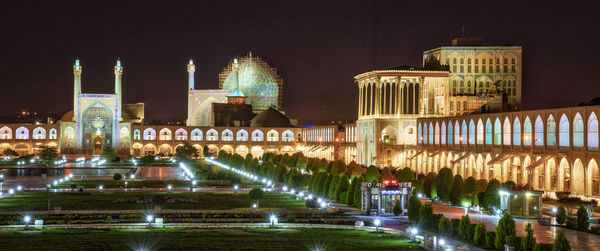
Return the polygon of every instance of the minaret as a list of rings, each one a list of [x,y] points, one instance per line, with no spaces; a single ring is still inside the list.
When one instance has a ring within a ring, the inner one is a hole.
[[[194,88],[194,78],[195,66],[192,59],[190,59],[188,65],[187,64],[188,78],[188,88],[191,90],[195,89]]]
[[[122,119],[122,113],[121,109],[122,105],[122,82],[123,67],[122,67],[120,59],[118,59],[114,68],[115,80],[115,94],[117,94],[117,97],[118,101],[117,105],[118,121],[120,122]]]
[[[73,96],[74,100],[73,119],[74,122],[78,120],[78,109],[77,98],[80,93],[81,95],[81,81],[82,67],[81,67],[79,59],[77,58],[73,67],[74,79],[74,89]]]

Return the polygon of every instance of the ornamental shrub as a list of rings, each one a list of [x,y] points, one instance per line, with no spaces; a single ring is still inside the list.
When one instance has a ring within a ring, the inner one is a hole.
[[[526,233],[526,235],[525,236],[521,238],[521,242],[520,249],[523,250],[534,250],[536,245],[536,239],[534,236],[534,232],[532,228],[532,224],[528,223],[525,227],[524,229]]]
[[[399,199],[398,201],[397,199],[396,202],[394,205],[392,209],[392,213],[396,216],[401,215],[402,213],[402,209],[400,203]]]
[[[509,213],[505,213],[501,219],[499,220],[498,225],[495,232],[496,232],[495,241],[495,246],[497,250],[503,250],[507,236],[516,236],[516,233],[515,222],[511,215]]]
[[[557,223],[561,225],[565,223],[566,221],[566,211],[564,207],[563,206],[559,206],[557,209],[556,218]]]
[[[416,224],[419,220],[419,215],[421,206],[421,202],[414,194],[410,196],[408,204],[408,217],[410,221],[414,224]]]
[[[475,227],[473,239],[475,245],[480,246],[485,246],[486,244],[486,238],[487,232],[486,225],[483,223],[478,223]]]
[[[463,196],[463,184],[464,182],[462,176],[458,175],[455,175],[452,182],[450,189],[449,196],[450,202],[454,205],[461,205],[462,200]]]
[[[589,220],[587,210],[585,206],[584,205],[580,205],[577,212],[577,229],[581,231],[587,231],[589,228]]]
[[[453,177],[452,172],[449,168],[441,168],[437,176],[434,183],[436,187],[437,193],[441,201],[448,201],[449,197],[450,185],[451,187]]]
[[[440,234],[444,236],[448,236],[452,231],[452,224],[450,220],[444,216],[442,215],[439,220],[438,225],[438,230]]]
[[[555,239],[552,250],[555,251],[570,251],[570,246],[569,242],[564,233],[563,230],[559,230]]]

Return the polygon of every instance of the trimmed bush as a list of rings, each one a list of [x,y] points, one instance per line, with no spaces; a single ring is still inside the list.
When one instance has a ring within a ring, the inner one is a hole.
[[[434,222],[433,219],[433,209],[432,204],[425,203],[427,204],[422,205],[420,209],[419,216],[421,224],[423,224],[427,227],[431,227],[436,225],[437,221]]]
[[[436,189],[438,197],[443,201],[448,201],[450,188],[452,181],[453,177],[452,172],[449,168],[442,168],[436,177],[435,182]]]
[[[526,233],[526,235],[525,236],[521,238],[521,244],[520,246],[521,250],[531,250],[535,249],[536,245],[536,239],[534,236],[534,232],[532,228],[532,224],[528,223],[525,227],[524,229]]]
[[[439,220],[438,225],[438,230],[441,235],[448,236],[452,231],[452,224],[450,220],[444,216],[442,215]]]
[[[402,214],[402,209],[400,203],[400,202],[401,201],[397,200],[392,209],[393,214],[396,216],[398,216]]]
[[[570,251],[570,246],[569,242],[564,233],[563,230],[559,230],[556,237],[554,242],[552,246],[552,250],[555,251]]]
[[[490,232],[487,232],[486,239],[486,246],[489,247],[494,247],[495,245],[495,237],[496,235],[494,231]]]
[[[515,247],[514,248],[515,251],[521,250],[520,245],[521,241],[519,237],[512,235],[511,236],[507,236],[505,240],[505,244],[511,247]]]
[[[557,209],[556,218],[557,223],[561,225],[566,223],[566,212],[564,207],[563,206],[559,206]]]
[[[507,236],[516,236],[515,222],[511,215],[509,213],[505,213],[501,219],[499,220],[498,225],[496,229],[495,246],[497,250],[501,250],[504,249],[505,242]]]
[[[482,206],[489,209],[491,207],[496,207],[496,208],[500,206],[500,198],[499,193],[500,187],[500,183],[497,179],[492,179],[488,184],[483,197]]]
[[[411,195],[409,199],[408,206],[408,217],[411,222],[416,223],[419,221],[419,213],[421,206],[421,202],[415,195]]]
[[[458,175],[455,175],[452,182],[450,189],[449,195],[450,201],[453,205],[458,205],[462,206],[461,203],[463,196],[463,184],[464,182],[462,176]]]
[[[380,180],[380,173],[377,167],[373,165],[371,165],[367,170],[366,175],[365,173],[365,178],[367,182],[379,182]]]
[[[587,231],[589,228],[589,219],[586,207],[584,205],[580,205],[577,212],[577,229],[581,231]]]
[[[535,245],[534,251],[552,251],[553,249],[553,244],[539,243]]]
[[[464,215],[461,219],[458,228],[458,232],[459,236],[468,241],[472,241],[473,237],[473,233],[471,227],[471,223],[468,215]]]
[[[486,238],[487,232],[486,225],[483,223],[478,223],[475,227],[473,239],[475,245],[479,246],[483,246],[486,245]]]

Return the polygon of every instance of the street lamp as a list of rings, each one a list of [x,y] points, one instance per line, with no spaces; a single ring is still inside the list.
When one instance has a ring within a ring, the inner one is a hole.
[[[170,183],[167,187],[168,191],[170,192],[172,190],[172,186]]]
[[[275,228],[275,225],[278,223],[278,219],[276,215],[272,215],[271,214],[270,219],[271,228]]]
[[[418,233],[418,229],[415,227],[413,227],[409,229],[410,233],[413,237],[413,242],[416,242],[416,237]]]
[[[154,218],[154,216],[150,214],[148,215],[146,215],[146,220],[148,223],[148,227],[151,227],[152,222]]]
[[[379,232],[379,227],[381,223],[380,219],[375,219],[374,222],[373,222],[376,227],[376,232]]]
[[[253,203],[252,206],[253,209],[256,209],[257,208],[257,204],[255,203]]]
[[[24,220],[26,226],[25,226],[27,229],[29,222],[30,224],[31,219],[31,216],[27,215],[25,215],[23,219],[23,222]]]
[[[234,193],[237,193],[237,191],[239,188],[240,187],[236,184],[235,186],[234,184]]]

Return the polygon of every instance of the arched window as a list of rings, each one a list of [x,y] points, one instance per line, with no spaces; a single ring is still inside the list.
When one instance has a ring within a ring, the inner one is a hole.
[[[272,142],[277,142],[279,140],[278,137],[278,132],[274,130],[270,130],[267,134],[267,141]]]
[[[422,125],[420,122],[418,125],[418,143],[423,143],[422,138],[423,140],[423,136]]]
[[[135,129],[134,132],[134,140],[140,140],[140,131],[139,129]]]
[[[144,140],[156,140],[156,132],[155,130],[151,128],[148,128],[144,130],[143,137]]]
[[[218,133],[215,129],[211,129],[207,131],[206,136],[206,140],[209,141],[217,141],[218,139]]]
[[[129,128],[125,127],[122,127],[119,133],[119,138],[122,139],[129,141],[128,140],[130,135]]]
[[[476,141],[476,130],[474,121],[471,119],[469,123],[469,137],[468,141],[469,145],[474,145]]]
[[[535,142],[535,146],[543,146],[544,144],[544,127],[543,122],[540,116],[538,115],[536,119],[534,128]]]
[[[172,134],[171,130],[167,128],[163,128],[162,130],[161,128],[159,135],[159,139],[164,141],[168,141],[172,139]]]
[[[532,126],[531,121],[529,117],[526,117],[524,122],[523,129],[523,145],[526,146],[531,146],[532,134]]]
[[[514,121],[513,128],[513,145],[518,146],[522,145],[521,144],[521,137],[522,139],[521,130],[521,125],[520,121],[518,117],[516,117]]]
[[[427,137],[428,132],[428,128],[427,123],[424,123],[423,126],[423,144],[428,144],[428,135]]]
[[[467,124],[465,120],[463,120],[461,130],[462,128],[461,137],[462,138],[461,143],[463,145],[467,145],[468,139],[468,131]]]
[[[443,145],[447,144],[446,143],[447,138],[446,125],[444,120],[441,125],[441,144]]]
[[[436,145],[439,145],[440,143],[440,129],[439,124],[437,121],[435,125],[435,129],[434,140]]]
[[[511,126],[510,121],[508,117],[506,117],[504,121],[503,130],[503,145],[506,146],[510,146],[511,139],[512,135],[511,134]]]
[[[12,129],[6,126],[5,126],[0,129],[0,139],[12,139]]]
[[[455,122],[454,133],[454,141],[455,145],[459,145],[461,143],[460,140],[460,129],[459,122],[457,121]]]
[[[484,128],[483,123],[481,119],[478,120],[477,129],[477,144],[479,145],[483,145],[484,141]]]
[[[187,141],[187,131],[185,129],[181,128],[180,128],[175,131],[175,139],[178,141]]]
[[[203,133],[200,129],[196,128],[191,132],[191,141],[202,141],[203,137]]]
[[[51,129],[50,130],[49,135],[49,139],[57,139],[57,130],[53,128]]]
[[[494,144],[497,145],[501,145],[502,143],[502,127],[499,118],[496,118],[495,122],[494,123]]]
[[[29,139],[29,130],[25,127],[20,127],[16,129],[16,134],[15,138],[18,140],[24,140]]]
[[[596,116],[594,112],[592,112],[589,117],[588,121],[587,140],[588,149],[591,150],[598,150],[598,121]]]
[[[432,144],[434,143],[433,140],[433,128],[434,130],[432,123],[430,122],[428,130],[429,130],[428,133],[429,141],[428,139],[428,144]]]
[[[248,132],[246,130],[242,129],[238,131],[237,130],[236,136],[236,140],[239,141],[248,141]]]
[[[75,131],[73,127],[72,126],[68,126],[65,128],[64,139],[68,140],[72,140],[75,139]]]
[[[491,120],[488,118],[486,122],[485,129],[485,144],[487,145],[491,145],[493,142],[493,134],[492,136],[493,130]]]
[[[258,130],[253,131],[252,134],[252,141],[256,142],[260,142],[264,141],[264,136],[263,132],[257,129]]]
[[[233,141],[233,132],[231,130],[227,129],[226,129],[222,131],[221,140],[224,141]]]
[[[46,139],[46,131],[45,129],[41,127],[34,128],[32,138],[37,140],[41,140]]]
[[[447,136],[448,138],[447,143],[449,144],[453,144],[453,126],[451,121],[449,121],[447,130],[448,130]]]
[[[551,114],[548,118],[547,122],[546,143],[547,146],[556,146],[556,124],[555,120]]]
[[[294,135],[292,131],[288,130],[287,130],[282,133],[282,142],[291,142],[295,139],[293,139],[293,135]]]
[[[568,119],[565,114],[562,114],[559,124],[559,146],[562,147],[568,147],[570,146],[569,137],[569,133],[570,127]]]
[[[581,116],[578,112],[574,118],[573,125],[573,146],[576,147],[583,147],[584,145],[584,124]]]

